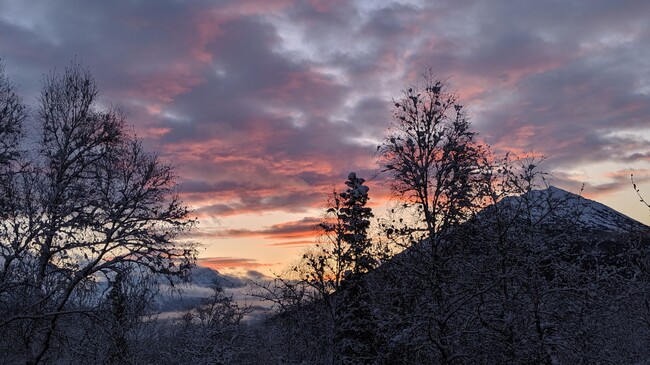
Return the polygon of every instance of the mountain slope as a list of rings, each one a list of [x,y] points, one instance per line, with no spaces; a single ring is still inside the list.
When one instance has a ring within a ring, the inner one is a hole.
[[[204,299],[214,294],[214,289],[218,287],[224,290],[235,290],[243,288],[247,285],[246,280],[239,278],[223,274],[211,268],[201,266],[197,266],[192,269],[189,282],[185,283],[175,283],[173,290],[165,285],[160,286],[162,289],[156,298],[156,304],[155,308],[160,311],[170,311],[187,310],[200,306]]]
[[[504,199],[499,205],[524,216],[528,215],[538,223],[547,224],[552,224],[562,220],[566,223],[572,223],[573,229],[586,231],[592,233],[605,232],[611,234],[626,234],[632,232],[642,232],[650,230],[650,227],[603,204],[550,185],[549,189],[535,190],[523,195]]]

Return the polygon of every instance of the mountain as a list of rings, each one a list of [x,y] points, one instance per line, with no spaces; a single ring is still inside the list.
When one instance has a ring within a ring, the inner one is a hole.
[[[611,208],[603,204],[566,191],[552,186],[547,189],[539,191],[551,196],[560,201],[564,201],[562,207],[566,212],[573,211],[578,212],[578,225],[582,228],[591,231],[607,231],[613,233],[623,233],[636,232],[650,229],[650,227]]]
[[[460,354],[470,363],[597,363],[593,359],[605,359],[602,363],[636,363],[647,359],[648,328],[638,324],[640,318],[649,318],[650,278],[647,268],[650,255],[650,227],[600,203],[555,187],[549,187],[504,199],[478,213],[471,219],[449,231],[433,248],[428,239],[410,246],[365,277],[372,298],[373,312],[379,333],[389,345],[382,349],[384,358],[399,359],[400,363],[440,363],[451,354]],[[623,358],[635,352],[642,354],[632,361],[616,361],[618,354]]]
[[[460,239],[460,243],[469,245],[468,251],[477,254],[493,245],[492,240],[503,234],[512,242],[518,242],[522,239],[530,245],[562,240],[569,241],[576,251],[582,251],[594,257],[614,257],[626,249],[630,237],[639,236],[650,237],[650,227],[601,203],[553,186],[544,189],[532,190],[522,195],[506,197],[496,204],[485,208],[469,220],[454,228],[450,231],[452,239]],[[393,265],[409,267],[410,261],[420,258],[423,252],[429,252],[430,247],[425,239],[399,253],[379,267],[376,271],[390,271]],[[525,231],[537,238],[531,241],[529,237],[518,237]]]
[[[527,363],[531,364],[584,363],[641,364],[650,357],[647,347],[650,331],[641,322],[649,317],[650,279],[647,268],[650,255],[649,227],[605,205],[555,187],[549,187],[504,199],[480,212],[467,221],[441,234],[439,240],[408,240],[409,245],[363,277],[342,285],[338,292],[330,293],[298,305],[286,306],[286,310],[268,320],[265,325],[273,330],[269,340],[281,345],[303,341],[295,349],[310,348],[310,353],[291,352],[291,363],[322,363],[308,356],[333,351],[335,340],[354,344],[388,364],[436,364],[445,363],[476,364]]]
[[[561,220],[573,229],[592,233],[627,234],[633,232],[642,232],[650,230],[650,227],[611,208],[598,202],[550,185],[547,189],[539,190],[533,190],[520,196],[510,197],[503,200],[498,204],[500,209],[509,209],[516,215],[524,216],[528,215],[539,224],[556,224]],[[491,208],[486,208],[487,214],[492,213]]]
[[[192,269],[190,283],[199,287],[210,288],[216,284],[223,288],[237,288],[245,286],[245,281],[239,278],[222,274],[216,270],[207,267],[197,266]]]
[[[247,280],[223,274],[211,268],[200,266],[196,266],[191,270],[189,282],[174,283],[173,288],[166,285],[161,285],[160,293],[157,295],[155,309],[162,312],[177,311],[184,311],[200,306],[204,299],[214,294],[214,288],[219,287],[223,290],[234,290],[244,288],[247,284]]]

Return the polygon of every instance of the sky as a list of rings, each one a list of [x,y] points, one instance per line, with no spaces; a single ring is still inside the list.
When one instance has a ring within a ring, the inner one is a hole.
[[[102,105],[122,107],[130,125],[149,149],[176,167],[181,194],[200,222],[192,237],[202,244],[199,263],[223,271],[251,275],[278,273],[315,241],[314,225],[322,218],[328,192],[341,189],[350,170],[369,180],[372,205],[378,209],[387,202],[386,176],[376,176],[375,150],[390,121],[392,102],[409,85],[415,84],[427,68],[448,81],[467,108],[475,129],[495,150],[548,156],[544,167],[554,175],[553,184],[577,193],[584,182],[584,194],[649,225],[650,213],[640,202],[630,183],[630,173],[649,199],[650,195],[650,1],[609,0],[573,1],[443,0],[439,1],[265,0],[202,1],[176,0],[53,1],[0,0],[0,55],[6,72],[28,104],[34,105],[44,75],[79,61],[92,71],[101,92]]]

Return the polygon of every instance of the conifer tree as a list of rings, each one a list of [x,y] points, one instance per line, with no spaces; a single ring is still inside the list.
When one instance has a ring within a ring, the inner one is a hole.
[[[376,357],[375,322],[372,312],[371,298],[363,275],[376,267],[377,261],[372,254],[372,243],[368,236],[368,230],[370,226],[370,220],[373,216],[371,208],[367,207],[369,188],[364,185],[365,179],[357,177],[356,173],[351,171],[346,182],[347,190],[341,193],[342,207],[337,213],[337,218],[343,223],[343,228],[341,240],[346,243],[347,251],[346,258],[349,262],[350,269],[346,271],[337,300],[335,315],[334,350],[335,354],[334,359],[336,364],[372,364]]]
[[[368,194],[369,188],[364,185],[365,179],[357,177],[356,173],[351,172],[346,183],[349,189],[339,194],[343,201],[343,207],[336,213],[343,224],[343,234],[342,239],[348,246],[347,260],[349,260],[352,274],[357,275],[367,272],[376,266],[376,260],[374,260],[371,251],[371,242],[367,236],[367,232],[370,225],[370,220],[373,216],[372,209],[366,206],[369,199]]]

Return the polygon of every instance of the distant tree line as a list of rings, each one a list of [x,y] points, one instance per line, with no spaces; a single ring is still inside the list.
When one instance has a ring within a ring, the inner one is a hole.
[[[197,307],[163,319],[154,308],[162,283],[182,280],[195,263],[196,247],[182,238],[195,224],[177,193],[173,169],[148,152],[127,129],[125,118],[118,108],[100,108],[96,83],[86,69],[74,62],[63,73],[46,76],[35,108],[25,106],[0,67],[0,363],[213,364],[638,364],[650,362],[650,250],[647,227],[616,215],[593,218],[593,207],[581,197],[548,186],[547,174],[540,170],[541,158],[496,156],[471,127],[465,107],[447,84],[427,72],[420,87],[409,87],[393,103],[393,117],[386,137],[376,151],[380,173],[388,175],[394,202],[388,214],[376,218],[368,204],[370,197],[365,179],[351,172],[343,189],[331,192],[320,226],[321,237],[285,275],[258,284],[256,295],[273,303],[273,312],[255,321],[245,321],[252,309],[237,304],[219,285]]]

